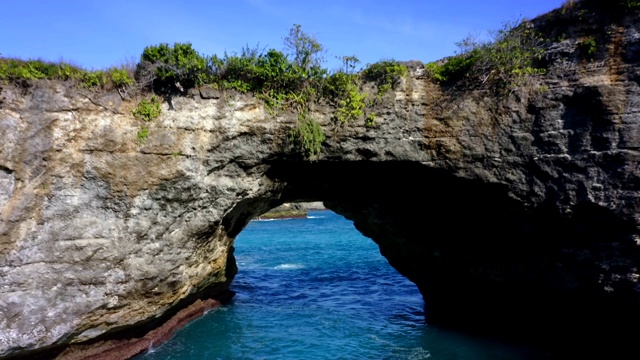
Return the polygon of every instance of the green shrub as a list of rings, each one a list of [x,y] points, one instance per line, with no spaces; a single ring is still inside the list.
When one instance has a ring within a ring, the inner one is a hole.
[[[102,88],[109,83],[113,84],[116,88],[122,88],[133,84],[134,80],[125,69],[113,67],[106,71],[101,70],[89,71],[83,69],[65,62],[48,62],[40,60],[27,60],[0,58],[0,79],[7,81],[40,79],[63,80],[74,80],[79,81],[81,87],[89,89]]]
[[[81,79],[87,71],[75,66],[63,62],[57,63],[49,62],[41,60],[26,60],[7,58],[0,58],[0,79],[7,81],[42,79],[57,79],[62,80],[77,79]]]
[[[274,91],[280,93],[294,92],[301,91],[304,86],[305,75],[301,68],[297,67],[288,60],[284,53],[271,49],[265,54],[258,57],[255,68],[253,81],[258,89],[265,91]]]
[[[162,92],[169,92],[186,89],[201,85],[206,77],[207,63],[206,59],[195,51],[192,47],[191,43],[176,43],[172,46],[166,43],[159,44],[159,45],[146,47],[141,56],[137,71],[137,75],[142,83],[152,81],[155,89]]]
[[[441,64],[434,62],[428,63],[426,66],[426,70],[430,77],[440,83],[452,83],[463,79],[468,73],[478,59],[477,52],[473,51],[472,52],[451,57],[447,59]]]
[[[257,95],[258,98],[263,100],[266,108],[271,115],[275,115],[280,111],[286,108],[287,98],[286,94],[284,94],[272,91],[267,91]]]
[[[39,78],[44,76],[30,65],[29,62],[16,59],[0,59],[0,77],[4,80],[27,80]]]
[[[288,60],[284,53],[271,49],[265,54],[260,55],[257,60],[252,81],[255,87],[258,91],[275,92],[280,94],[301,93],[306,89],[309,79],[310,70],[304,70]]]
[[[304,69],[289,61],[285,54],[274,49],[265,52],[257,48],[252,48],[245,47],[240,54],[229,55],[225,53],[223,57],[212,56],[208,61],[212,81],[214,81],[220,89],[233,89],[240,92],[254,92],[262,99],[273,113],[285,108],[300,109],[306,108],[308,103],[315,99],[325,74],[324,70],[313,67]]]
[[[351,87],[351,85],[357,83],[357,75],[352,74],[348,74],[344,72],[337,72],[327,77],[323,83],[323,94],[326,98],[337,102],[338,100],[346,97]]]
[[[146,122],[156,119],[161,113],[161,104],[159,99],[154,94],[149,100],[145,99],[141,100],[136,107],[132,112],[134,116],[141,119]]]
[[[26,62],[26,72],[24,72],[26,78],[36,79],[40,79],[45,78],[52,79],[56,78],[59,73],[59,66],[53,63],[37,60],[30,60]]]
[[[544,53],[543,46],[544,40],[540,34],[536,32],[531,23],[526,21],[506,22],[502,28],[491,33],[493,40],[489,42],[481,42],[472,37],[468,37],[457,43],[461,51],[457,56],[450,58],[443,64],[432,63],[427,65],[427,70],[433,79],[439,82],[454,82],[466,79],[476,85],[491,84],[512,89],[521,85],[526,77],[544,73],[545,69],[536,66],[537,61],[541,60]]]
[[[580,52],[586,55],[587,57],[592,58],[595,54],[597,50],[597,46],[596,41],[593,37],[587,37],[581,41],[578,47],[579,47]]]
[[[110,80],[114,87],[119,88],[123,88],[134,84],[134,80],[125,69],[113,67],[108,70],[108,76]]]
[[[335,112],[335,119],[342,123],[347,123],[356,120],[362,116],[366,105],[365,101],[367,94],[360,92],[359,87],[358,75],[354,74],[349,74],[341,71],[328,76],[324,81],[322,90],[323,96],[332,102],[337,108]]]
[[[252,83],[255,75],[255,70],[261,51],[258,49],[251,49],[244,47],[240,55],[230,55],[225,52],[223,57],[219,57],[215,54],[207,59],[207,64],[209,75],[212,81],[216,82],[221,89],[233,89],[243,93],[256,90],[256,86]]]
[[[103,71],[94,71],[92,72],[85,72],[82,77],[82,86],[90,89],[93,88],[99,88],[104,86],[108,80],[107,74]]]
[[[490,77],[508,86],[518,85],[522,81],[523,77],[533,75],[545,73],[545,69],[536,67],[536,61],[540,60],[544,54],[542,46],[544,42],[542,35],[536,32],[531,23],[526,21],[518,21],[520,22],[505,23],[503,28],[493,34],[494,40],[493,44],[480,47],[478,65],[484,66],[486,75],[484,75],[483,81]],[[479,66],[475,66],[481,71],[484,70]]]
[[[154,94],[149,100],[145,99],[141,100],[136,107],[132,112],[134,116],[141,119],[145,122],[148,122],[155,119],[160,116],[161,110],[160,101]],[[146,125],[142,125],[138,131],[136,136],[139,143],[141,145],[145,143],[149,135],[149,130]]]
[[[629,9],[640,8],[640,1],[634,0],[625,0],[621,1],[622,5],[625,6]]]
[[[299,115],[297,127],[291,129],[289,136],[289,139],[292,150],[301,154],[306,158],[311,159],[315,158],[319,154],[320,154],[325,137],[323,129],[316,121],[311,118],[307,118],[307,114],[303,113]]]
[[[223,58],[212,58],[213,70],[212,72],[217,80],[220,88],[229,88],[244,92],[250,91],[256,93],[258,97],[264,100],[265,104],[271,113],[275,113],[283,109],[292,109],[300,111],[304,110],[315,97],[317,93],[314,86],[310,86],[315,79],[308,77],[309,72],[303,70],[290,62],[282,52],[272,49],[265,53],[254,49],[244,48],[241,54],[230,56],[226,54]]]
[[[367,66],[362,73],[364,80],[376,83],[378,90],[378,94],[380,95],[396,87],[396,86],[400,81],[408,72],[406,67],[393,60],[385,60]]]
[[[86,70],[80,68],[63,62],[58,64],[54,71],[54,75],[50,78],[64,80],[76,79],[80,79],[86,71]]]
[[[366,93],[361,93],[356,84],[350,83],[346,90],[346,95],[338,101],[338,107],[336,111],[336,118],[342,123],[347,123],[359,119],[363,114],[365,106]]]

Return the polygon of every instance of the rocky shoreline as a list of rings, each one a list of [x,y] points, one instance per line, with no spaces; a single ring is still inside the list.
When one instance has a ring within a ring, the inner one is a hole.
[[[298,218],[306,218],[309,210],[326,210],[322,202],[306,202],[304,203],[286,203],[275,208],[257,217],[258,220],[285,219]]]

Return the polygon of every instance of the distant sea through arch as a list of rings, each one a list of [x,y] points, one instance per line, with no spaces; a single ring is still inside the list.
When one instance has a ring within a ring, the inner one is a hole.
[[[177,332],[171,340],[138,356],[138,360],[185,359],[442,359],[496,360],[539,359],[545,357],[538,351],[429,326],[424,320],[423,300],[415,285],[395,271],[380,254],[376,244],[358,232],[350,221],[331,211],[310,211],[306,218],[251,221],[235,240],[235,251],[239,272],[230,288],[238,293],[230,304],[213,310]]]

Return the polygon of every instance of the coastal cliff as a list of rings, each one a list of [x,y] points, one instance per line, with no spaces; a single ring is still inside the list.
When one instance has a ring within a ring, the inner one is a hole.
[[[428,322],[528,340],[552,349],[577,345],[563,335],[572,332],[582,342],[625,345],[639,334],[632,330],[640,319],[640,170],[640,24],[636,15],[597,19],[596,23],[562,28],[559,11],[535,20],[534,25],[556,39],[545,48],[545,72],[512,91],[437,84],[422,63],[408,62],[409,74],[370,106],[377,119],[372,127],[364,117],[346,124],[336,124],[330,104],[315,103],[308,114],[321,125],[325,138],[314,162],[292,155],[287,143],[299,116],[289,112],[270,113],[263,101],[251,95],[201,88],[163,102],[160,118],[145,125],[149,132],[142,142],[138,134],[142,121],[131,115],[135,104],[115,92],[92,92],[65,82],[41,80],[0,86],[0,324],[0,357],[114,358],[112,342],[140,339],[201,299],[225,299],[236,271],[232,242],[248,221],[286,202],[323,201],[326,207],[353,220],[358,230],[375,241],[392,266],[418,286],[424,297]],[[145,347],[139,344],[116,355],[126,359]],[[587,38],[597,41],[593,53],[583,47]],[[376,97],[374,85],[365,83],[364,90]],[[548,330],[543,334],[536,329],[544,324]]]

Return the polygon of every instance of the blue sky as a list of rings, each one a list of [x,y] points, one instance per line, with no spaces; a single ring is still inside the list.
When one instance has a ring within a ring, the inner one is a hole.
[[[437,0],[229,0],[225,1],[169,0],[0,0],[0,55],[5,56],[51,60],[66,60],[90,69],[104,68],[138,58],[145,46],[168,42],[191,42],[196,50],[206,55],[240,51],[243,46],[274,48],[283,51],[283,39],[294,24],[301,24],[303,31],[315,37],[326,49],[326,66],[331,69],[339,65],[336,56],[356,55],[364,64],[386,59],[432,61],[454,54],[457,49],[454,43],[471,34],[479,34],[500,27],[504,22],[522,17],[532,18],[560,6],[563,0]]]

